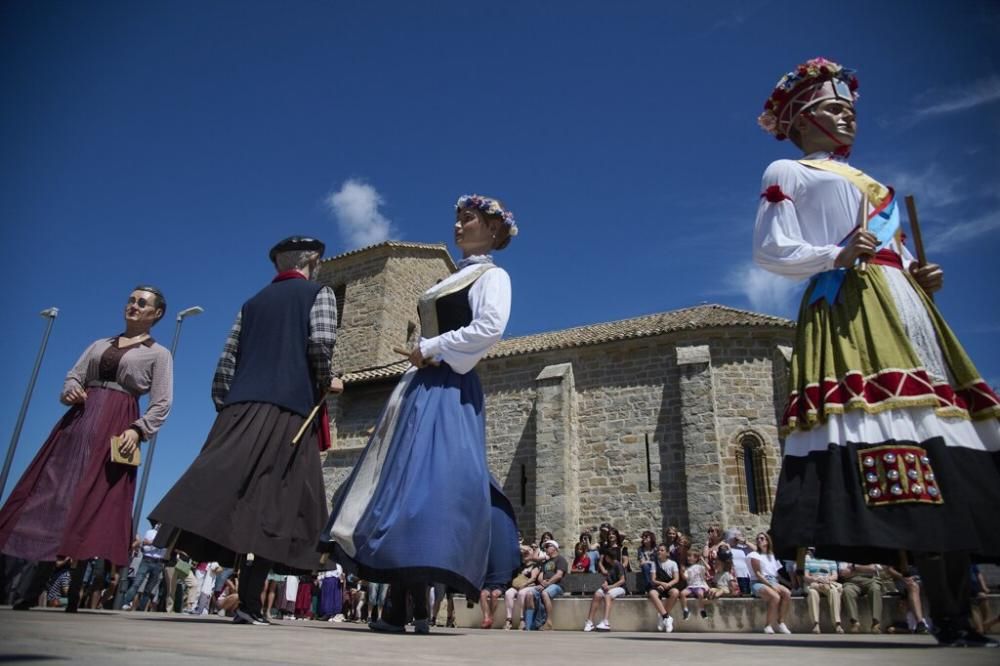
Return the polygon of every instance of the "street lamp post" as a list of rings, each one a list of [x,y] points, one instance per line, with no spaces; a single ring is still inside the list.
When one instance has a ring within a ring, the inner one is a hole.
[[[148,445],[146,458],[134,509],[133,522],[133,534],[137,533],[138,527],[141,517],[145,493],[154,455],[157,438],[157,434],[153,434],[150,438]],[[201,306],[193,306],[180,311],[176,317],[176,326],[170,350],[171,358],[175,358],[182,324],[185,317],[197,315],[205,312]]]
[[[59,311],[57,307],[50,307],[40,312],[40,316],[44,317],[48,320],[41,345],[35,363],[26,393],[23,400],[10,444],[8,448],[2,471],[0,475],[0,497],[2,497],[16,448],[23,425],[40,368],[46,349],[51,330]]]

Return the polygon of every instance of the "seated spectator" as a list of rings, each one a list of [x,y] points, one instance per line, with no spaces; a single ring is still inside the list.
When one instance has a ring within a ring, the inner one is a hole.
[[[841,562],[838,565],[838,577],[842,585],[842,602],[847,614],[849,622],[849,629],[851,633],[859,633],[861,629],[860,618],[858,606],[858,599],[863,596],[867,597],[869,601],[872,620],[869,633],[876,634],[881,633],[880,619],[882,615],[882,597],[884,592],[881,579],[882,566],[877,564],[864,565]]]
[[[645,592],[651,589],[653,585],[655,563],[657,556],[657,549],[655,541],[655,535],[649,530],[642,532],[640,539],[640,545],[636,552],[636,557],[643,585],[643,591]]]
[[[709,590],[706,574],[706,569],[701,552],[693,550],[688,553],[688,564],[682,575],[688,584],[681,592],[683,619],[688,619],[690,612],[688,606],[688,599],[692,596],[696,598],[700,617],[703,619],[707,618],[707,612],[705,606],[705,599]]]
[[[713,576],[714,586],[710,588],[708,595],[710,601],[729,596],[739,596],[740,592],[738,584],[733,572],[733,559],[732,552],[726,543],[722,543],[716,551],[716,558],[714,563],[715,571]]]
[[[972,564],[970,570],[971,583],[970,594],[972,601],[972,609],[971,622],[975,631],[984,635],[991,632],[992,627],[1000,621],[1000,615],[993,617],[990,608],[988,596],[989,588],[982,573],[977,564]]]
[[[611,527],[609,534],[609,546],[613,548],[618,548],[620,552],[620,563],[626,571],[631,571],[631,566],[628,548],[626,544],[626,540],[617,528]]]
[[[480,593],[480,604],[483,615],[483,619],[481,623],[481,628],[488,629],[492,627],[494,614],[499,605],[500,598],[512,582],[509,574],[501,578],[494,574],[493,577],[488,576],[484,582],[484,587]]]
[[[513,617],[515,610],[518,610],[518,626],[523,629],[527,628],[524,618],[524,611],[527,605],[527,597],[532,596],[535,583],[541,570],[537,563],[532,560],[532,548],[528,546],[521,546],[522,568],[512,581],[504,596],[505,600],[506,619],[503,629],[508,630],[513,628]],[[520,601],[520,607],[516,606]]]
[[[572,573],[589,573],[591,562],[587,546],[584,542],[580,541],[574,546],[574,558],[571,569]]]
[[[238,586],[238,575],[231,575],[224,581],[223,588],[218,595],[216,604],[218,609],[217,614],[220,616],[234,616],[239,603]]]
[[[594,573],[598,570],[596,568],[599,557],[598,545],[594,541],[591,532],[583,532],[580,536],[580,541],[586,545],[587,554],[590,560],[590,565],[588,569],[589,573]]]
[[[797,562],[794,560],[781,560],[778,576],[779,582],[787,587],[793,596],[805,596],[805,591],[801,575],[797,568]]]
[[[593,620],[602,605],[604,609],[603,618],[596,626],[597,631],[611,631],[610,620],[613,600],[626,594],[625,582],[626,578],[624,568],[620,562],[621,554],[617,548],[609,548],[602,555],[603,562],[606,573],[604,581],[599,589],[594,593],[587,620],[583,628],[586,633],[596,629]]]
[[[667,546],[670,557],[679,567],[686,563],[686,559],[682,562],[678,560],[677,552],[680,546],[679,542],[682,535],[678,527],[671,525],[664,530],[663,543]]]
[[[673,631],[673,621],[670,612],[681,596],[678,587],[680,580],[680,570],[677,564],[670,558],[667,544],[661,543],[657,548],[657,559],[655,564],[653,586],[647,593],[647,597],[654,606],[659,616],[657,627],[658,631],[665,631],[669,633]],[[662,603],[665,598],[667,603]]]
[[[741,596],[750,596],[752,592],[751,587],[751,575],[747,558],[755,549],[745,541],[742,531],[737,528],[732,528],[727,531],[726,538],[729,545],[733,560],[733,574],[736,578]]]
[[[719,546],[724,543],[722,529],[718,524],[710,524],[707,529],[707,539],[702,554],[706,570],[706,579],[710,588],[715,587],[714,575],[715,571],[715,563]]]
[[[905,575],[892,567],[884,567],[883,569],[893,581],[898,592],[903,595],[907,609],[907,623],[911,632],[917,634],[926,634],[930,629],[923,612],[921,599],[920,578],[915,567],[910,566]]]
[[[74,564],[72,558],[59,558],[55,561],[54,570],[49,579],[46,596],[46,606],[51,607],[63,607],[63,599],[69,602],[68,596],[70,587],[71,571]]]
[[[841,605],[842,585],[838,580],[838,567],[835,561],[815,558],[815,549],[809,548],[806,553],[802,580],[806,593],[810,617],[813,623],[812,632],[817,634],[821,633],[819,609],[821,596],[827,597],[829,603],[831,618],[835,626],[835,632],[839,634],[844,633],[841,622]]]
[[[754,595],[764,600],[767,605],[767,615],[764,633],[773,635],[776,631],[785,634],[791,633],[784,621],[784,617],[790,603],[791,595],[789,589],[777,581],[780,565],[773,554],[772,542],[768,534],[763,532],[757,535],[757,551],[748,555],[751,577],[751,589]]]
[[[552,539],[543,544],[548,558],[543,564],[531,596],[526,597],[528,604],[525,610],[525,622],[528,630],[542,629],[551,631],[552,600],[563,594],[563,589],[559,584],[568,571],[568,564],[563,556],[559,554],[559,544]]]

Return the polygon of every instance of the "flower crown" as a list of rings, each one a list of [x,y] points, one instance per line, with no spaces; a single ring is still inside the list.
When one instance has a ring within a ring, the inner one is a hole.
[[[838,83],[846,86],[853,103],[860,97],[857,92],[858,81],[853,70],[821,57],[817,57],[800,65],[794,70],[785,74],[778,82],[764,106],[764,111],[758,118],[759,126],[779,140],[787,139],[787,131],[793,119],[812,102],[829,97],[819,98],[810,98],[806,93],[812,89],[823,86],[826,81],[833,81],[835,89]]]
[[[505,210],[497,200],[476,194],[460,196],[455,205],[456,211],[465,208],[475,208],[488,215],[499,217],[508,227],[508,232],[511,237],[518,235],[518,229],[512,212]]]

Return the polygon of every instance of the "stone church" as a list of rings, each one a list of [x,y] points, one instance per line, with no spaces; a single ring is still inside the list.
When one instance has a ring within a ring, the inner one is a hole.
[[[594,530],[604,520],[612,523],[635,544],[641,531],[650,529],[660,538],[665,527],[673,524],[702,541],[711,522],[752,531],[767,527],[780,460],[778,425],[786,391],[787,364],[794,335],[794,321],[718,305],[706,304],[668,312],[502,340],[478,366],[486,401],[488,459],[491,469],[515,507],[520,528],[528,541],[547,529],[569,550],[582,530]],[[339,326],[334,365],[345,372],[345,392],[329,401],[333,447],[325,456],[324,473],[330,495],[343,482],[361,452],[394,385],[409,364],[393,349],[406,346],[420,334],[415,305],[421,293],[457,268],[444,245],[390,241],[323,260],[319,278],[337,293]]]

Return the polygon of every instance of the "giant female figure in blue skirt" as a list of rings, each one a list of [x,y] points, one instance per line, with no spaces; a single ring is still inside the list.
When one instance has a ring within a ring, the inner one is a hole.
[[[418,302],[422,338],[409,357],[412,365],[396,386],[368,444],[347,481],[336,497],[320,548],[334,554],[334,559],[367,580],[391,583],[389,611],[370,627],[376,631],[404,632],[407,593],[412,597],[416,632],[427,633],[426,584],[443,583],[475,598],[486,582],[505,582],[520,562],[513,507],[489,472],[486,459],[484,397],[474,366],[501,338],[509,317],[511,297],[509,274],[494,264],[489,252],[505,248],[518,230],[512,214],[497,199],[467,194],[456,203],[455,242],[464,255],[457,272],[430,288]]]

